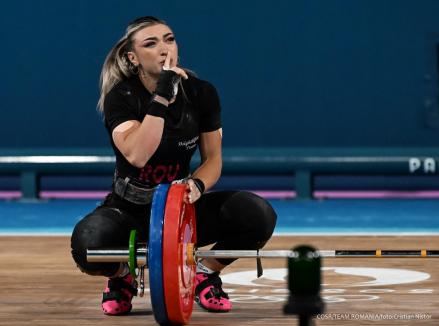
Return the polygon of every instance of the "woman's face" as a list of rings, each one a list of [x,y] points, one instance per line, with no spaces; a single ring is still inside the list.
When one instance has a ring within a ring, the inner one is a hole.
[[[156,75],[160,74],[168,52],[170,52],[171,60],[171,67],[176,66],[178,55],[178,49],[173,32],[171,30],[168,26],[161,24],[149,26],[136,32],[133,36],[133,51],[128,53],[128,57],[133,64],[136,65],[140,64],[145,74]]]

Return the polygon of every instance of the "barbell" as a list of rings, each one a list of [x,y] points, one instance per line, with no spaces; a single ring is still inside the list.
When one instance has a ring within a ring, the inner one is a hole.
[[[375,250],[316,250],[314,255],[324,258],[381,258],[385,257],[390,258],[428,258],[439,257],[439,250],[383,250],[377,249]],[[293,250],[203,250],[195,249],[191,243],[186,245],[189,249],[188,252],[187,265],[195,264],[195,261],[200,258],[293,258],[298,256],[297,252]],[[88,262],[130,262],[130,253],[128,249],[123,249],[108,248],[102,249],[87,250]],[[137,265],[147,265],[147,259],[145,255],[149,249],[145,246],[137,249],[135,254]]]
[[[128,248],[87,248],[87,261],[92,262],[128,262],[131,274],[136,278],[136,268],[140,268],[140,288],[144,289],[144,268],[149,268],[149,282],[152,308],[155,319],[159,324],[185,324],[189,322],[193,308],[196,261],[201,258],[258,258],[258,277],[262,274],[259,258],[288,258],[289,274],[288,280],[290,295],[289,303],[284,307],[285,313],[298,314],[300,322],[304,324],[314,315],[323,312],[324,306],[319,294],[320,286],[320,258],[358,258],[362,257],[391,258],[426,258],[439,257],[439,250],[383,250],[379,249],[371,250],[316,250],[312,247],[302,246],[297,247],[292,250],[201,250],[196,247],[196,222],[195,209],[193,205],[185,202],[186,184],[161,184],[155,189],[151,209],[148,245],[138,243],[136,231],[131,232]]]

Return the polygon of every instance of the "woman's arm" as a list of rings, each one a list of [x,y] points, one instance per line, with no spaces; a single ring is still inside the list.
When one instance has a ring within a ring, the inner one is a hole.
[[[162,137],[164,125],[164,119],[160,117],[150,115],[146,115],[142,122],[143,123],[133,120],[127,121],[119,125],[113,130],[112,135],[113,140],[116,146],[128,161],[131,164],[136,167],[141,168],[145,166],[145,165],[157,149],[160,143]]]
[[[214,186],[221,174],[222,164],[222,128],[211,132],[201,133],[200,140],[201,165],[195,170],[191,177],[193,179],[199,179],[205,184],[205,190],[207,190]],[[190,192],[188,196],[191,203],[195,202],[201,195],[198,190],[193,181],[189,179],[189,186]]]
[[[174,87],[180,78],[188,79],[187,73],[182,69],[176,66],[171,59],[172,56],[169,50],[165,59],[163,69],[157,81],[155,89],[149,91],[154,92],[153,98],[148,109],[148,113],[141,123],[134,120],[130,120],[122,123],[113,130],[112,135],[113,140],[116,146],[128,161],[129,163],[138,168],[143,168],[157,149],[160,143],[163,133],[165,112],[169,104],[174,99]]]

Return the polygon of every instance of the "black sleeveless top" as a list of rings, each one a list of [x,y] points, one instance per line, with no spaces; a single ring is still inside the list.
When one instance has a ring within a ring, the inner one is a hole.
[[[219,98],[215,88],[209,83],[190,75],[188,80],[183,80],[174,103],[170,104],[166,112],[164,129],[161,141],[156,151],[144,167],[140,169],[130,164],[114,144],[112,137],[112,130],[122,123],[131,120],[142,122],[148,111],[152,95],[143,85],[138,76],[134,76],[115,85],[107,95],[104,104],[104,111],[105,125],[109,133],[111,142],[116,158],[116,171],[119,176],[132,178],[135,182],[147,187],[152,187],[160,183],[167,183],[187,177],[190,172],[190,161],[198,146],[200,133],[213,131],[221,128],[220,107]]]

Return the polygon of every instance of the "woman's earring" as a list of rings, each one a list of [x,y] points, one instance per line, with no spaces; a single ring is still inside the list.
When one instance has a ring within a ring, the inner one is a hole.
[[[139,72],[139,65],[135,65],[131,63],[129,67],[131,73],[135,75],[137,75]]]
[[[138,64],[136,65],[130,60],[126,54],[121,58],[126,66],[130,72],[134,75],[138,74],[139,72],[139,66]]]

